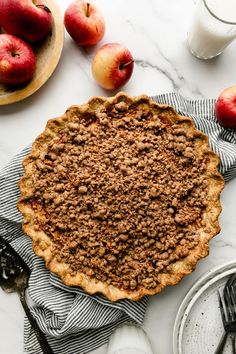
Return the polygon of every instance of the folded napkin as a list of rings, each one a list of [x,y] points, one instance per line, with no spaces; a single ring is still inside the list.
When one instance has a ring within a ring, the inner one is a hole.
[[[108,341],[110,335],[114,328],[120,324],[129,321],[142,324],[147,304],[147,296],[138,302],[123,300],[113,303],[101,295],[90,296],[78,287],[68,287],[61,283],[60,279],[45,268],[44,261],[33,253],[30,238],[25,236],[21,230],[22,215],[16,210],[16,203],[19,197],[19,191],[17,185],[19,179],[23,173],[22,160],[30,151],[30,147],[27,147],[12,160],[0,173],[0,235],[9,241],[30,267],[32,272],[29,282],[29,295],[33,302],[31,310],[39,325],[47,337],[55,353],[65,354],[86,353],[95,349]],[[173,105],[180,114],[192,117],[197,128],[209,135],[209,142],[212,148],[220,157],[221,162],[219,168],[226,181],[236,176],[236,131],[222,128],[216,121],[214,114],[215,100],[187,100],[175,93],[171,93],[152,97],[156,102]],[[27,319],[25,317],[24,342],[26,351],[33,354],[41,354],[39,345]]]

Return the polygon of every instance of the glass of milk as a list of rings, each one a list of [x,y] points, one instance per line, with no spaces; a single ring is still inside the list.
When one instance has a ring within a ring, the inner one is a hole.
[[[140,326],[128,323],[125,323],[117,328],[113,333],[110,338],[107,350],[107,354],[153,354],[150,342],[146,333]]]
[[[236,0],[198,0],[194,14],[192,24],[188,34],[188,45],[190,50],[193,55],[201,59],[209,59],[215,57],[223,52],[223,51],[236,37]]]

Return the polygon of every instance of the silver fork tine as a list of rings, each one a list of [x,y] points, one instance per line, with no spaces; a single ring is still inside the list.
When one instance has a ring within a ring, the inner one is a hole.
[[[219,289],[217,293],[220,306],[220,309],[223,322],[223,326],[226,322],[226,318],[224,309],[222,300],[221,295]]]
[[[236,283],[236,274],[232,274],[234,275],[231,275],[227,282],[226,281],[225,290],[228,289],[229,289],[230,292],[233,300],[236,303],[235,287]]]
[[[231,305],[234,317],[234,321],[236,321],[236,300],[234,288],[233,284],[232,283],[229,290],[230,296]]]
[[[236,304],[236,287],[235,289],[236,282],[236,278],[235,280],[231,286],[231,294],[234,304]]]
[[[235,322],[236,320],[236,291],[235,287],[236,279],[234,283],[232,283],[231,288],[231,299],[235,315]]]
[[[231,294],[231,292],[228,286],[227,288],[225,288],[224,294],[224,298],[225,304],[227,308],[226,311],[229,316],[229,320],[233,322],[235,319],[235,312],[233,304]]]
[[[234,274],[230,276],[226,283],[225,287],[226,287],[230,286],[234,284],[236,280],[236,274]]]
[[[232,284],[230,285],[234,286],[236,283],[236,274],[232,279]]]
[[[236,294],[235,290],[236,278],[236,274],[233,274],[228,280],[225,286],[224,291],[227,295],[228,302],[230,306],[230,310],[233,320],[236,321]]]
[[[225,306],[225,313],[227,322],[233,322],[233,311],[231,305],[230,297],[230,293],[228,288],[225,288],[224,292],[223,301],[224,299],[223,303]]]

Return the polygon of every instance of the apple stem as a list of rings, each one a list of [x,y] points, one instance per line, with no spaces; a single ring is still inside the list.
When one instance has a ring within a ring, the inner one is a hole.
[[[13,57],[19,57],[20,55],[18,53],[12,52],[11,55]]]
[[[86,17],[89,17],[90,13],[89,12],[90,8],[90,4],[88,3],[86,3],[87,7],[86,8]]]
[[[133,63],[135,61],[133,60],[129,61],[130,62],[120,64],[119,69],[121,70],[125,67]]]
[[[38,4],[40,5],[36,5],[36,7],[41,8],[46,11],[46,12],[51,13],[51,10],[46,6],[42,4]]]

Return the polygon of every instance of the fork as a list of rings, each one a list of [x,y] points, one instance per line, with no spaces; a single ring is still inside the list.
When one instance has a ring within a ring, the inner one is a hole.
[[[218,297],[223,325],[225,330],[225,332],[222,336],[217,348],[214,354],[219,354],[223,353],[226,341],[229,333],[236,333],[236,291],[235,287],[236,283],[236,276],[234,273],[228,280],[224,288],[223,293],[223,298],[218,290]],[[235,336],[232,339],[232,346],[233,354],[236,354],[235,343]]]
[[[28,281],[30,274],[30,269],[16,251],[0,236],[0,285],[3,290],[8,293],[15,292],[18,294],[22,305],[30,323],[34,331],[42,350],[44,354],[54,354],[44,334],[39,327],[36,321],[32,315],[26,301],[26,290],[28,285]]]

